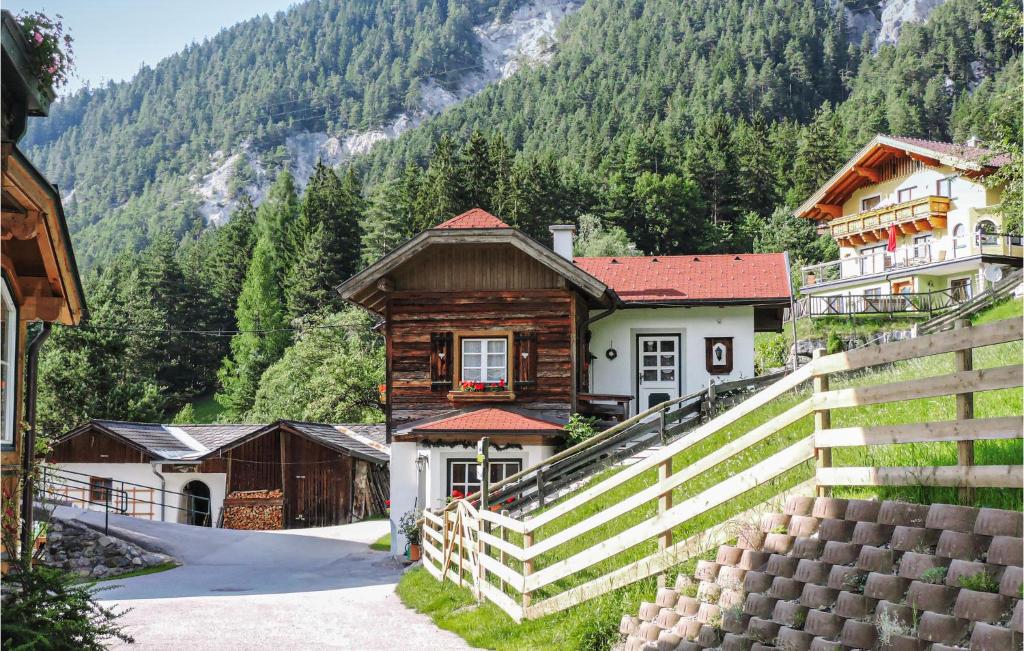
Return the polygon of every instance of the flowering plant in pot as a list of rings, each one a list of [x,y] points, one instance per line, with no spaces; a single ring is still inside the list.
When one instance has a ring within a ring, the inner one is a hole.
[[[497,382],[488,382],[466,381],[460,382],[460,389],[465,392],[482,392],[489,391],[491,392],[506,391],[506,384],[504,379],[502,379]]]
[[[401,534],[405,537],[408,542],[407,557],[412,561],[418,561],[420,557],[421,528],[417,523],[421,514],[414,509],[410,509],[400,518],[398,527]]]
[[[39,12],[20,14],[17,18],[30,47],[29,55],[40,83],[40,90],[45,92],[51,88],[60,88],[67,84],[74,67],[72,44],[73,38],[65,32],[60,14],[54,20]]]

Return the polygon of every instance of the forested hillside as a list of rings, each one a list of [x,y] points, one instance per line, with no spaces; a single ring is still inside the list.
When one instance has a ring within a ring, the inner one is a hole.
[[[190,401],[215,392],[229,419],[299,418],[340,421],[376,418],[375,385],[383,379],[382,346],[366,315],[340,306],[331,287],[416,232],[475,205],[484,207],[539,239],[552,223],[583,222],[582,252],[595,254],[789,250],[797,264],[834,256],[834,245],[788,212],[875,132],[961,140],[972,134],[1020,156],[1020,9],[1010,2],[949,0],[920,25],[904,24],[898,43],[877,47],[869,35],[853,43],[844,5],[810,0],[589,0],[560,24],[558,48],[548,63],[527,67],[336,170],[317,165],[307,187],[295,182],[284,143],[296,134],[368,129],[422,105],[426,85],[456,90],[481,62],[473,27],[519,10],[524,2],[333,2],[313,0],[276,17],[248,21],[141,72],[135,80],[70,97],[25,139],[31,155],[64,188],[74,188],[67,200],[76,251],[86,266],[91,318],[81,329],[57,331],[44,359],[40,418],[54,432],[91,417],[149,420],[191,419]],[[227,182],[239,207],[225,226],[207,227],[194,186],[213,164],[236,156]],[[1020,202],[1019,166],[1009,166],[1010,200]],[[861,13],[874,3],[848,3]],[[252,196],[255,176],[263,190]]]

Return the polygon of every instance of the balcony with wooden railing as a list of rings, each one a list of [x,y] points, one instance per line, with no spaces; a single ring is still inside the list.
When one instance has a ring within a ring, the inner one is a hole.
[[[883,242],[887,239],[889,226],[894,225],[904,234],[912,234],[946,227],[947,214],[950,208],[950,201],[948,197],[928,196],[892,205],[881,207],[834,219],[828,223],[832,235],[841,246],[854,247],[877,242]]]

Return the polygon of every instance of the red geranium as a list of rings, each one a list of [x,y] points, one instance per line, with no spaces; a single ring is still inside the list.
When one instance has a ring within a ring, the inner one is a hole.
[[[460,499],[464,498],[464,494],[460,491],[456,489],[452,491],[451,498],[454,499]]]

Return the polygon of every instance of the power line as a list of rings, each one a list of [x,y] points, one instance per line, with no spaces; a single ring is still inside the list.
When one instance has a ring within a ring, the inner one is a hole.
[[[353,324],[340,324],[334,325],[320,324],[297,327],[257,329],[216,329],[204,330],[190,329],[138,328],[119,326],[109,326],[89,324],[83,324],[76,326],[68,326],[80,329],[97,330],[125,333],[154,334],[186,334],[210,336],[232,337],[239,334],[269,334],[287,332],[301,332],[306,330],[317,329],[367,331],[366,327]],[[373,329],[372,325],[369,330]]]

